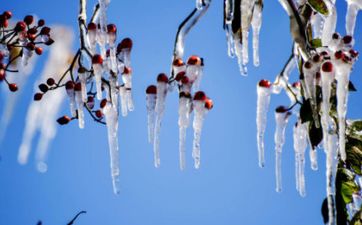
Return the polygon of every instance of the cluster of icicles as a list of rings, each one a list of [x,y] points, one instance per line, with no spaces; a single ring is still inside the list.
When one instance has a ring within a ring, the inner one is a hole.
[[[79,128],[84,128],[84,107],[94,113],[96,120],[101,121],[104,116],[107,127],[111,166],[111,174],[113,182],[113,189],[116,194],[119,193],[119,158],[118,135],[118,117],[120,107],[122,116],[127,116],[128,111],[133,111],[134,107],[132,97],[132,76],[130,64],[130,54],[132,47],[132,41],[128,38],[124,39],[116,46],[116,26],[113,24],[107,24],[106,10],[110,1],[99,0],[100,7],[98,17],[95,21],[88,24],[88,31],[86,37],[86,47],[90,51],[92,58],[82,49],[80,58],[82,67],[78,71],[78,77],[75,81],[69,80],[65,86],[70,102],[70,108],[73,118],[77,118],[79,123]],[[94,106],[94,95],[100,101],[100,110],[93,110]],[[95,82],[96,92],[92,92],[93,84]],[[87,91],[87,83],[91,86],[89,91]],[[105,99],[102,91],[106,92]],[[101,54],[96,54],[98,49]]]
[[[347,102],[348,98],[348,89],[349,79],[353,64],[357,61],[358,53],[352,49],[353,39],[349,34],[341,38],[339,34],[334,33],[328,47],[321,47],[317,48],[315,54],[310,57],[303,65],[303,75],[300,81],[289,86],[288,79],[289,75],[295,66],[296,60],[291,60],[287,66],[283,74],[279,75],[277,82],[272,84],[266,80],[261,80],[257,86],[257,137],[259,160],[259,166],[264,167],[264,146],[263,139],[266,128],[266,119],[271,93],[279,93],[283,87],[288,94],[294,107],[296,101],[301,102],[302,98],[301,93],[302,88],[304,92],[304,98],[310,102],[313,113],[313,122],[317,128],[321,126],[323,131],[323,147],[326,157],[327,196],[334,196],[334,182],[338,160],[337,159],[338,153],[343,162],[346,158],[345,144]],[[311,167],[314,171],[318,168],[317,159],[317,150],[312,147],[309,139],[308,132],[309,122],[302,123],[297,110],[292,111],[298,118],[293,131],[295,158],[296,187],[301,196],[306,196],[304,175],[305,151],[308,145],[311,145],[310,154]],[[276,175],[276,192],[282,191],[281,165],[281,158],[282,150],[285,140],[285,130],[293,107],[289,108],[281,106],[275,110],[276,129],[274,137],[275,141]],[[331,107],[330,101],[332,94],[332,85],[336,82],[337,115],[338,123],[336,125],[330,113]],[[319,113],[318,111],[316,91],[317,86],[321,87],[322,93],[322,100]],[[329,199],[329,208],[332,209],[333,202]],[[330,216],[334,215],[332,210]],[[319,123],[319,114],[321,119]]]
[[[252,27],[253,37],[253,60],[254,66],[259,66],[260,62],[259,57],[259,35],[262,22],[262,5],[261,1],[255,0],[242,0],[239,5],[235,5],[235,0],[224,0],[225,8],[225,16],[224,20],[225,24],[225,28],[227,39],[228,53],[229,57],[234,58],[236,54],[238,61],[239,67],[241,75],[247,75],[247,65],[249,61],[249,46],[248,42],[249,34],[250,27]],[[234,17],[235,7],[240,7],[241,19],[241,26],[240,30],[235,34],[232,29],[232,24]]]
[[[194,136],[192,154],[194,161],[194,168],[200,168],[200,140],[203,121],[207,113],[213,106],[211,99],[206,96],[204,92],[198,90],[203,73],[203,61],[200,57],[192,56],[188,60],[186,66],[183,62],[182,59],[178,58],[173,62],[173,71],[177,74],[175,78],[169,80],[167,76],[162,73],[157,76],[157,86],[153,85],[147,86],[146,93],[148,120],[148,141],[153,144],[154,156],[154,163],[155,167],[160,167],[160,134],[161,124],[165,109],[165,101],[168,92],[173,90],[177,83],[179,92],[179,107],[178,111],[179,115],[178,123],[179,127],[179,147],[180,169],[184,170],[186,165],[185,158],[186,146],[185,148],[186,136],[186,131],[190,124],[192,110],[194,113],[194,117],[192,125],[194,132]]]

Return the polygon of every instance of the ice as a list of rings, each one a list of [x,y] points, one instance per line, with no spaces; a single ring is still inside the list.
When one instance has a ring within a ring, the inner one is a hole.
[[[76,110],[75,94],[74,89],[66,89],[66,91],[70,101],[70,111],[72,116],[75,117],[77,115]]]
[[[298,120],[298,121],[294,127],[293,132],[294,145],[295,157],[295,168],[296,184],[296,188],[300,195],[303,197],[306,195],[305,184],[304,167],[305,169],[305,151],[307,147],[308,142],[307,141],[307,130],[305,124],[302,124],[300,120]]]
[[[200,10],[203,8],[203,0],[196,0],[196,7],[199,11]]]
[[[186,71],[186,75],[189,79],[191,84],[192,82],[193,86],[193,90],[196,91],[198,90],[200,83],[201,80],[203,67],[200,65],[187,65]],[[194,86],[196,83],[196,87]]]
[[[101,28],[97,30],[97,41],[99,45],[101,53],[102,58],[106,59],[106,46],[105,46],[107,43],[107,18],[106,11],[108,7],[110,1],[108,0],[99,0],[100,9],[99,18],[99,28]]]
[[[127,89],[126,91],[126,95],[127,107],[129,111],[134,111],[134,105],[133,98],[132,94],[131,89]]]
[[[81,85],[81,91],[83,102],[87,102],[87,91],[86,87],[87,77],[87,73],[85,72],[83,73],[78,73],[79,78]]]
[[[84,127],[84,113],[83,108],[84,104],[82,96],[82,91],[80,90],[76,90],[75,93],[75,100],[77,108],[78,120],[79,124],[79,128],[83,129]]]
[[[157,82],[157,93],[155,109],[156,117],[155,121],[154,142],[154,164],[157,169],[160,165],[160,134],[161,124],[165,108],[165,103],[167,92],[167,88],[168,84],[163,82],[158,81],[160,82]]]
[[[154,135],[155,119],[155,112],[156,98],[156,94],[146,94],[147,119],[148,129],[148,139],[149,143],[153,143],[154,139]]]
[[[101,100],[102,98],[102,79],[103,69],[101,64],[93,64],[93,70],[95,78],[96,88],[97,95],[96,95],[98,100]]]
[[[317,149],[310,148],[309,154],[311,166],[311,169],[316,171],[317,169],[318,171],[318,158]]]
[[[316,76],[315,78],[316,70],[316,65],[308,61],[304,64],[303,68],[304,74],[305,94],[306,98],[310,100],[310,102],[312,109],[312,113],[314,122],[316,127],[318,128],[320,127],[319,120],[317,112],[316,97]],[[309,67],[310,64],[310,69]]]
[[[200,86],[203,75],[203,73],[204,65],[201,65],[198,71],[198,74],[196,78],[193,82],[192,87],[192,89],[194,92],[199,91]]]
[[[119,105],[118,81],[117,76],[110,74],[109,77],[109,81],[111,93],[111,101],[113,106],[117,108],[118,111]]]
[[[335,212],[334,208],[335,202],[334,203],[335,187],[335,182],[337,167],[337,160],[338,142],[338,138],[336,134],[329,134],[327,140],[328,150],[326,158],[326,181],[327,191],[326,189],[328,205],[329,224],[334,224],[335,218]]]
[[[324,25],[322,33],[322,42],[323,46],[325,46],[329,45],[332,36],[335,31],[337,22],[337,13],[336,8],[333,2],[329,1],[325,1],[329,11],[329,15],[325,18]]]
[[[361,7],[354,3],[356,1],[350,0],[348,2],[347,0],[348,6],[346,16],[346,31],[347,35],[349,35],[353,36],[355,27],[356,20],[358,13],[359,10],[361,10]],[[362,3],[361,1],[361,5],[362,7]]]
[[[127,103],[128,104],[126,104],[129,111],[133,111],[134,109],[133,99],[131,89],[132,91],[132,74],[131,72],[127,72],[127,73],[122,74],[122,80],[123,80],[126,91],[125,92],[125,99]]]
[[[96,42],[97,44],[96,36],[96,32],[97,34],[96,30],[88,30],[87,37],[90,49],[93,54],[96,52]]]
[[[321,38],[323,30],[324,24],[324,18],[321,14],[317,13],[316,14],[312,14],[311,19],[311,23],[313,31],[313,39],[316,39]]]
[[[259,54],[259,35],[262,22],[262,6],[259,4],[255,4],[254,8],[253,13],[251,24],[253,31],[253,61],[255,66],[259,66],[260,65]]]
[[[235,45],[233,37],[232,29],[231,24],[226,24],[226,29],[225,27],[227,40],[228,52],[228,56],[232,58],[236,57],[235,56]]]
[[[109,103],[107,103],[103,110],[103,113],[105,116],[107,127],[108,135],[108,139],[110,155],[110,161],[111,173],[113,185],[113,189],[115,194],[119,194],[120,192],[120,184],[119,177],[120,173],[119,162],[119,156],[118,135],[118,114],[116,109]]]
[[[253,8],[255,4],[255,0],[242,0],[241,3],[240,7],[241,13],[241,25],[242,31],[241,29],[242,43],[242,56],[244,64],[245,65],[247,64],[249,60],[248,53],[248,39],[249,33],[250,23],[252,20]]]
[[[339,149],[341,157],[341,158],[344,162],[346,159],[345,142],[346,142],[345,138],[345,134],[346,128],[345,129],[346,121],[347,106],[348,96],[348,90],[349,78],[352,64],[348,63],[341,62],[337,64],[336,69],[336,73],[335,78],[337,81],[337,88],[336,92],[337,96],[337,105],[338,123],[339,145]]]
[[[180,169],[183,170],[185,169],[185,164],[186,166],[185,159],[185,150],[186,134],[186,130],[189,125],[190,118],[191,102],[191,96],[183,96],[179,98],[179,107],[178,111],[179,115],[178,123],[179,127],[179,145],[180,165]]]
[[[127,116],[128,112],[128,105],[127,101],[126,90],[125,86],[121,86],[120,88],[119,86],[119,91],[121,102],[121,113],[123,117]]]
[[[193,101],[194,117],[193,124],[194,136],[193,145],[192,156],[194,160],[194,167],[199,170],[200,164],[200,152],[201,154],[200,147],[201,135],[203,123],[206,114],[208,110],[205,107],[205,101],[195,100]]]
[[[245,63],[243,59],[243,50],[242,46],[240,42],[241,40],[239,38],[235,38],[237,39],[234,39],[235,43],[235,53],[238,59],[239,70],[240,70],[241,75],[246,76],[247,76],[247,68]]]
[[[264,157],[264,135],[266,127],[267,119],[267,114],[269,106],[270,100],[271,89],[267,87],[261,87],[259,84],[257,87],[257,117],[256,121],[257,127],[257,139],[258,153],[259,165],[260,167],[264,167],[265,162]]]
[[[125,67],[130,67],[131,62],[130,57],[131,50],[128,48],[124,48],[126,49],[122,49],[119,53],[117,57],[119,61],[123,63]]]
[[[22,48],[22,56],[21,58],[22,66],[27,66],[29,62],[29,60],[32,56],[33,54],[34,53],[26,48]]]
[[[275,142],[275,149],[276,165],[275,169],[276,175],[276,191],[281,193],[282,189],[282,181],[281,168],[282,158],[281,160],[282,152],[282,148],[285,142],[285,129],[287,125],[289,117],[289,112],[284,110],[286,109],[284,108],[280,108],[280,111],[276,111],[275,113],[276,127],[274,138]],[[279,109],[278,107],[277,110]]]

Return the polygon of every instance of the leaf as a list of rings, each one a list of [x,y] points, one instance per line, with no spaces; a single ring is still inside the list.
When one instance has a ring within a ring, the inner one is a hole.
[[[321,14],[327,16],[329,13],[328,8],[325,2],[323,1],[325,0],[308,0],[309,5],[316,11]]]
[[[349,136],[349,137],[360,141],[361,143],[362,141],[362,120],[347,120],[347,136]],[[362,146],[360,148],[362,151]]]
[[[358,192],[359,190],[359,188],[357,184],[353,181],[345,181],[347,182],[342,182],[341,187],[341,194],[345,203],[346,204],[351,203],[353,201],[352,198],[352,194]]]
[[[347,156],[346,164],[351,168],[352,168],[355,173],[359,175],[362,175],[361,167],[362,165],[362,141],[353,138],[349,136],[347,136],[346,150]]]
[[[316,38],[318,39],[312,39],[311,42],[312,43],[310,43],[313,48],[317,48],[322,47],[322,42],[320,38]]]
[[[353,92],[357,91],[357,90],[354,85],[351,81],[349,81],[348,88],[349,91]]]
[[[321,125],[318,129],[315,125],[313,121],[311,124],[310,122],[309,133],[309,138],[313,149],[318,146],[321,141],[322,141],[323,137],[323,133]]]
[[[308,122],[309,121],[313,121],[312,110],[310,103],[310,101],[308,100],[304,100],[302,105],[300,109],[300,116],[302,123]]]
[[[361,209],[357,212],[356,212],[352,219],[350,223],[350,225],[362,225],[362,220],[361,216],[362,212],[362,209]]]

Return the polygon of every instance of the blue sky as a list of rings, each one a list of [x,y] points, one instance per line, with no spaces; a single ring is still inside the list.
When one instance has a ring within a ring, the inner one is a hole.
[[[291,42],[288,17],[277,1],[265,1],[260,41],[261,66],[257,69],[250,65],[248,78],[240,76],[236,60],[227,57],[225,33],[222,29],[222,1],[214,0],[208,12],[187,38],[185,55],[197,54],[205,58],[205,74],[201,86],[214,101],[215,107],[208,115],[205,122],[201,146],[202,156],[200,170],[192,169],[191,149],[192,145],[192,130],[188,129],[187,150],[187,167],[185,172],[179,171],[178,160],[177,93],[169,94],[161,134],[161,168],[153,168],[152,146],[147,143],[146,111],[144,89],[153,82],[159,72],[168,72],[176,30],[179,24],[194,7],[194,0],[153,1],[139,0],[117,1],[113,0],[108,11],[108,20],[118,26],[120,39],[129,35],[134,41],[134,50],[132,54],[132,62],[134,74],[134,96],[136,110],[124,118],[120,118],[119,129],[121,176],[121,195],[113,195],[110,174],[106,128],[86,118],[86,129],[79,130],[76,122],[60,128],[50,150],[48,172],[42,175],[36,171],[33,154],[27,166],[18,165],[16,158],[21,139],[27,107],[32,98],[33,84],[42,68],[42,63],[38,64],[23,93],[4,141],[1,146],[0,177],[0,224],[35,224],[40,218],[45,225],[64,224],[79,210],[88,211],[75,224],[136,225],[190,225],[251,224],[255,225],[278,224],[313,225],[322,223],[320,207],[325,195],[325,157],[320,149],[319,154],[319,172],[311,171],[308,159],[306,165],[307,196],[301,199],[295,189],[294,168],[294,154],[292,146],[292,119],[286,132],[287,142],[283,150],[283,193],[275,193],[274,170],[274,112],[270,109],[266,135],[266,167],[260,170],[257,161],[255,115],[256,111],[256,84],[261,78],[272,79],[279,73],[290,54]],[[21,18],[26,14],[35,13],[49,24],[63,24],[72,27],[77,32],[76,21],[78,10],[78,1],[65,0],[59,1],[38,0],[34,1],[11,0],[2,2],[2,10],[12,10],[15,17]],[[350,95],[348,114],[350,118],[361,118],[361,91]],[[346,8],[345,1],[337,0],[339,18],[337,30],[343,34]],[[362,64],[357,61],[351,78],[358,90],[362,89]],[[362,18],[359,14],[355,35],[357,51],[362,49]],[[289,102],[286,95],[272,96],[271,109]],[[62,114],[69,111],[64,103]],[[90,10],[95,1],[88,1]],[[0,96],[0,106],[3,106],[3,96]],[[295,75],[290,80],[298,79]]]

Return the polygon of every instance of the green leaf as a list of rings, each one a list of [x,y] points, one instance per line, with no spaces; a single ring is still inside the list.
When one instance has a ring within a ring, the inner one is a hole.
[[[362,212],[362,209],[361,209],[356,213],[355,214],[352,219],[350,223],[350,225],[362,225],[362,220],[361,216]]]
[[[362,120],[347,120],[347,136],[348,136],[352,138],[356,139],[362,142]],[[360,149],[362,150],[362,145]]]
[[[353,92],[357,91],[357,90],[354,85],[351,81],[349,81],[348,88],[349,91]]]
[[[311,41],[311,45],[313,48],[317,48],[322,47],[322,42],[320,38],[316,38],[318,39],[312,39]]]
[[[347,136],[346,150],[347,156],[346,163],[349,167],[353,169],[354,172],[359,175],[362,175],[361,167],[362,165],[362,141],[355,139],[350,136]]]
[[[325,2],[323,1],[325,0],[308,0],[309,5],[316,11],[321,14],[327,16],[329,13],[328,8]]]
[[[347,204],[352,202],[352,194],[358,192],[359,190],[359,188],[357,184],[353,181],[346,181],[341,184],[341,192],[343,199],[346,205]]]

